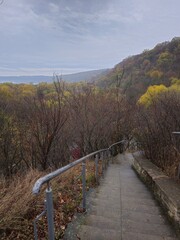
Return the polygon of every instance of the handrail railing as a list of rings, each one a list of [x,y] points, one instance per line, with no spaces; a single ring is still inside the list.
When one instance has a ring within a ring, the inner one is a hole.
[[[180,176],[180,161],[178,166],[177,173],[177,177],[179,180]],[[180,137],[180,131],[175,131],[173,132],[172,133],[172,134],[177,135],[179,135]],[[179,151],[175,146],[175,149],[179,155]]]
[[[105,151],[109,150],[107,149],[103,149],[98,151],[97,151],[87,155],[67,165],[61,168],[56,170],[53,172],[48,174],[43,177],[39,178],[36,182],[33,187],[33,194],[38,194],[40,192],[40,188],[41,188],[43,184],[47,183],[54,178],[60,175],[68,170],[73,167],[81,163],[87,159],[93,156],[94,156],[99,153]]]
[[[52,190],[50,186],[50,182],[51,180],[65,172],[71,168],[81,163],[82,163],[82,199],[83,197],[82,204],[84,212],[86,209],[86,160],[88,160],[92,157],[95,156],[95,176],[97,184],[98,182],[98,164],[99,156],[98,156],[100,153],[103,154],[102,159],[102,169],[106,168],[107,164],[106,163],[106,159],[111,156],[110,149],[114,146],[125,142],[127,140],[123,140],[113,144],[109,147],[108,148],[99,150],[89,154],[73,162],[42,177],[38,179],[35,183],[33,187],[33,194],[38,195],[43,184],[47,183],[46,196],[45,205],[45,209],[42,214],[41,214],[35,218],[34,223],[34,232],[35,240],[39,239],[38,238],[37,229],[37,224],[36,224],[39,219],[40,216],[44,215],[45,211],[47,214],[48,228],[48,232],[49,240],[53,240],[55,239],[54,232],[54,222],[53,207],[53,203]]]
[[[108,149],[112,148],[114,146],[127,141],[128,140],[124,140],[117,142],[111,145]]]

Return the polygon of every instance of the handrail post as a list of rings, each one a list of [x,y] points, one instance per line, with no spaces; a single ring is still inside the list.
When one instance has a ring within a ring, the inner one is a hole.
[[[102,174],[104,177],[105,165],[104,156],[104,152],[101,153],[102,169]]]
[[[33,224],[34,226],[34,239],[37,240],[38,240],[38,234],[37,223],[40,218],[44,215],[46,214],[47,208],[46,199],[44,202],[45,207],[44,211],[39,214],[35,219]]]
[[[83,202],[82,203],[83,207],[83,211],[86,211],[86,163],[84,160],[82,163],[82,192]]]
[[[49,185],[48,183],[48,188],[46,190],[46,198],[47,206],[46,204],[47,208],[47,214],[48,228],[48,232],[49,240],[53,240],[55,239],[54,232],[54,216],[53,203],[52,190],[50,186]]]
[[[112,156],[110,149],[108,151],[108,158],[107,165],[109,166],[110,159]]]
[[[180,161],[178,166],[177,173],[177,177],[179,180],[180,176]],[[175,131],[177,132],[172,132],[172,134],[179,135],[180,137],[180,132]],[[176,151],[179,153],[178,149],[175,147]]]
[[[105,154],[105,169],[107,169],[108,161],[108,151],[106,151]]]
[[[95,159],[95,175],[96,183],[98,184],[99,183],[98,180],[98,154],[96,154]]]

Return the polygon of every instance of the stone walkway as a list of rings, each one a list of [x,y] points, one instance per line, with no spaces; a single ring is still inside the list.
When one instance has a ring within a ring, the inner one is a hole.
[[[84,240],[163,240],[173,240],[177,239],[174,231],[167,220],[164,216],[160,208],[147,188],[139,179],[131,167],[132,159],[133,159],[131,154],[118,155],[114,161],[114,163],[109,166],[104,178],[101,181],[100,186],[90,193],[88,199],[88,208],[87,213],[75,218],[75,219],[70,225],[65,235],[64,239],[73,240],[79,239]]]

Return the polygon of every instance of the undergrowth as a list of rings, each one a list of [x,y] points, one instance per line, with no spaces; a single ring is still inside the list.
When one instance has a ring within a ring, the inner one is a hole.
[[[38,196],[34,196],[32,193],[32,189],[35,182],[38,178],[46,174],[32,169],[24,176],[16,176],[11,183],[7,183],[4,179],[1,180],[0,185],[1,189],[0,194],[0,239],[5,240],[12,240],[16,239],[27,240],[34,240],[33,227],[33,221],[37,215],[39,215],[44,209],[45,185]],[[82,200],[82,188],[81,169],[81,165],[79,165],[60,176],[54,179],[51,183],[53,192],[54,212],[55,234],[57,239],[61,239],[63,236],[68,223],[71,222],[73,216],[77,211],[81,211],[83,210],[79,207]],[[95,171],[94,162],[90,161],[86,163],[86,184],[87,192],[90,188],[95,186],[95,182],[94,171]],[[45,215],[38,222],[38,239],[47,239],[47,220]],[[101,175],[101,168],[100,173]]]

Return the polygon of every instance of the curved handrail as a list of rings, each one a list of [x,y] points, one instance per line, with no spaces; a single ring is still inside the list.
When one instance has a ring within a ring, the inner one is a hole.
[[[113,146],[123,142],[127,140],[123,140],[118,142],[117,142],[113,144],[109,147],[108,148],[99,150],[89,154],[69,164],[50,173],[38,179],[35,183],[32,190],[33,194],[39,194],[41,188],[43,184],[47,183],[54,178],[65,172],[71,168],[86,160],[91,157],[96,155],[96,154],[110,150]]]
[[[111,145],[108,149],[109,149],[116,145],[120,143],[126,142],[128,140],[122,140],[120,141],[115,143]]]
[[[107,149],[103,149],[98,151],[97,151],[87,155],[69,164],[46,175],[42,177],[37,180],[33,187],[33,194],[38,194],[40,192],[40,188],[41,188],[43,184],[47,183],[54,178],[65,172],[71,168],[75,166],[89,158],[101,152],[109,150]]]
[[[180,132],[171,132],[174,134],[180,134]]]
[[[86,209],[86,169],[85,160],[90,159],[90,157],[95,156],[96,156],[95,161],[95,173],[97,184],[98,182],[98,161],[99,157],[98,154],[102,152],[108,152],[107,156],[110,152],[110,150],[114,145],[118,145],[126,140],[123,140],[113,144],[108,148],[99,150],[89,154],[69,164],[50,173],[38,179],[35,183],[33,187],[33,194],[38,194],[43,184],[47,183],[48,186],[46,190],[46,195],[45,210],[38,216],[36,218],[34,221],[34,234],[35,240],[39,239],[38,238],[37,225],[37,221],[40,219],[38,218],[46,213],[47,213],[48,231],[48,235],[50,240],[55,240],[54,225],[53,202],[52,190],[49,184],[50,180],[51,180],[56,177],[63,173],[69,169],[77,165],[78,164],[82,163],[82,204],[84,212]]]

